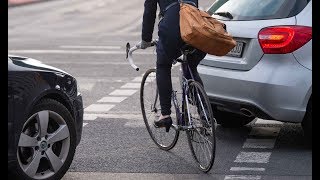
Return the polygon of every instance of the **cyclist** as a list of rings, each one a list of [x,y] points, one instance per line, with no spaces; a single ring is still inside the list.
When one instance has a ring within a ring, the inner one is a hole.
[[[172,61],[180,56],[181,56],[181,49],[185,44],[182,39],[180,33],[179,17],[180,6],[178,0],[145,0],[144,5],[144,10],[142,28],[142,39],[139,45],[141,49],[145,49],[151,45],[152,36],[156,17],[157,4],[159,4],[160,10],[160,15],[161,19],[158,26],[158,34],[159,40],[156,49],[157,54],[156,71],[156,78],[159,95],[161,110],[161,115],[158,120],[153,121],[156,127],[170,127],[172,123],[172,120],[170,116],[171,112],[171,96],[172,90],[171,73]],[[189,65],[194,76],[194,79],[203,85],[202,81],[197,71],[197,66],[201,60],[205,57],[206,53],[196,49],[196,51],[187,57]],[[198,0],[184,0],[183,2],[198,7]],[[190,78],[190,75],[186,75],[187,78]]]

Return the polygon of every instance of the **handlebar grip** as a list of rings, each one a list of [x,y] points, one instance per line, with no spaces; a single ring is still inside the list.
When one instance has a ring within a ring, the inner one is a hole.
[[[126,45],[126,58],[129,62],[132,67],[137,71],[139,71],[139,67],[137,67],[134,63],[132,58],[132,54],[135,50],[140,49],[142,48],[138,45],[135,45],[135,46],[131,48],[129,41]],[[155,46],[157,44],[158,40],[156,39],[154,40],[152,40],[150,44],[150,46]]]

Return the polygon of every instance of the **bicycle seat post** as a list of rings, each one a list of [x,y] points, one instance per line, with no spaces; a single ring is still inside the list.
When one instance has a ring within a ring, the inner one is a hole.
[[[186,63],[187,61],[187,55],[189,54],[189,50],[184,50],[182,51],[183,57],[183,62]]]

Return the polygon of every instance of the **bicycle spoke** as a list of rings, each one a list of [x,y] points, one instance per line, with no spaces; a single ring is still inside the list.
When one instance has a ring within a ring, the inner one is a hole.
[[[144,122],[145,122],[147,129],[152,139],[161,149],[168,150],[172,148],[175,145],[178,138],[179,132],[171,128],[169,132],[165,132],[165,128],[156,128],[154,125],[154,120],[158,119],[160,117],[161,111],[158,92],[157,89],[156,78],[156,74],[154,69],[150,70],[147,71],[142,80],[142,87],[140,96],[140,100]],[[148,84],[144,83],[148,81]]]
[[[212,121],[213,123],[212,113],[210,104],[207,98],[202,86],[196,82],[192,82],[189,86],[188,96],[188,100],[191,104],[189,108],[190,115],[190,119],[192,122],[194,127],[193,132],[189,134],[189,143],[191,147],[192,152],[195,158],[199,165],[200,169],[206,172],[210,170],[213,164],[215,153],[215,141],[213,127]]]
[[[202,158],[207,159],[209,159],[207,157],[207,153],[205,152],[205,148],[202,146],[204,146],[204,142],[199,140],[200,148],[200,149],[203,153],[200,152],[200,156],[202,153],[204,157]],[[198,131],[197,134],[199,138],[201,135]],[[200,157],[200,162],[202,162],[201,159]]]

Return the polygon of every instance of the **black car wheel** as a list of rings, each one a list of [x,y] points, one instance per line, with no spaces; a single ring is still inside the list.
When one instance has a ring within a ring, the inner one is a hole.
[[[33,109],[30,115],[24,123],[22,127],[17,149],[17,159],[16,174],[22,179],[61,179],[68,169],[73,159],[76,147],[76,136],[74,120],[66,107],[57,101],[50,99],[43,99]]]
[[[242,115],[225,111],[218,110],[215,106],[212,106],[214,116],[218,124],[219,124],[223,127],[228,128],[234,128],[241,127],[249,123],[256,118],[254,116],[250,117],[249,117]]]

